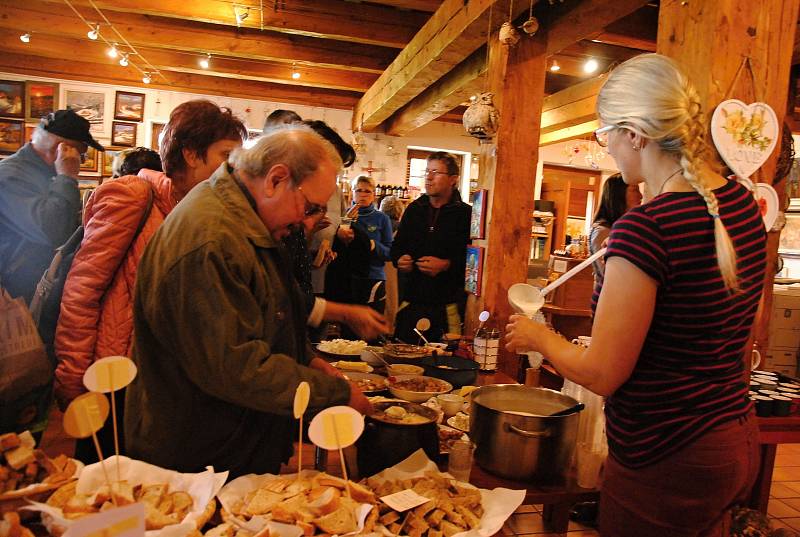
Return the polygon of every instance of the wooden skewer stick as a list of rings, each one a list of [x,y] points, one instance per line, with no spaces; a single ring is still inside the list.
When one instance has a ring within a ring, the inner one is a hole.
[[[109,477],[100,445],[95,431],[92,431],[92,436],[95,447],[104,475],[106,482],[109,487],[109,492],[111,496],[112,502],[116,508],[118,507],[117,502],[112,484]],[[90,415],[88,410],[86,408],[87,422],[91,421]]]
[[[116,408],[114,392],[113,389],[110,393],[111,402],[112,418],[115,453],[117,482],[121,481],[119,442],[118,437],[118,430]],[[113,368],[109,365],[107,368],[109,380],[109,387],[113,387]]]
[[[300,475],[302,471],[303,444],[303,416],[301,415],[299,419],[299,439],[298,446],[299,444],[298,453],[298,465],[297,480],[300,480]]]
[[[345,460],[342,447],[339,438],[338,429],[336,425],[336,421],[331,415],[330,417],[333,421],[333,429],[339,454],[342,473],[345,483],[345,490],[348,498],[351,499],[351,495],[350,488],[348,485],[348,477],[346,469]]]

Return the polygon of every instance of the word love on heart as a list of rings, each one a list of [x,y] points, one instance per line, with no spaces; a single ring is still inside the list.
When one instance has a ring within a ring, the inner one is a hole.
[[[773,151],[781,133],[775,113],[769,105],[759,102],[748,104],[736,99],[721,102],[715,110],[711,122],[711,132],[714,143],[720,155],[728,167],[740,178],[748,178],[763,165]]]

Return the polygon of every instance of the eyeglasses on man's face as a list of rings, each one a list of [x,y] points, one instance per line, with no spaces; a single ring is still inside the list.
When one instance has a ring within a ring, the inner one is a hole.
[[[445,171],[441,171],[433,169],[425,169],[424,171],[424,175],[450,175]]]
[[[604,148],[608,146],[608,137],[610,132],[618,126],[615,125],[608,125],[598,129],[593,132],[593,137],[595,142],[600,146]]]
[[[303,197],[305,202],[305,206],[304,213],[305,217],[310,217],[326,213],[328,208],[324,205],[319,204],[310,202],[308,198],[304,192],[302,186],[297,186],[296,190],[300,192]]]

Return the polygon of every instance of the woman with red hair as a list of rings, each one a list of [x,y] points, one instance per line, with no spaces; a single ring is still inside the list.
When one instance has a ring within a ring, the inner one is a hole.
[[[98,187],[87,204],[83,216],[85,232],[81,246],[75,257],[64,288],[55,342],[58,365],[56,371],[56,397],[62,408],[86,390],[82,381],[85,370],[96,360],[109,356],[130,356],[133,327],[133,294],[137,264],[148,242],[173,208],[194,186],[208,178],[246,138],[246,128],[230,111],[206,100],[194,100],[182,104],[174,109],[162,135],[160,151],[164,173],[143,168],[139,173],[110,180]],[[88,463],[98,459],[90,441],[77,441],[76,457]],[[104,427],[98,434],[105,454],[114,452],[111,427]],[[122,411],[123,393],[117,392],[117,413]]]

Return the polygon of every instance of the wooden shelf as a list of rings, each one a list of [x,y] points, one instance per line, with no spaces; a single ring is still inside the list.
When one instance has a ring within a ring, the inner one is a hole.
[[[564,316],[587,317],[591,317],[592,315],[591,309],[573,308],[568,308],[562,307],[555,305],[549,304],[545,304],[542,308],[543,311],[555,314],[556,315]]]

